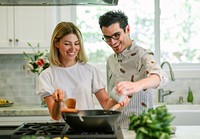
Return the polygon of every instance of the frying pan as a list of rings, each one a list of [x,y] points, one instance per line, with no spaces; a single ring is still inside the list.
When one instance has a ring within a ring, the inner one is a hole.
[[[120,111],[110,110],[79,110],[79,113],[84,120],[82,122],[77,114],[77,113],[62,112],[62,116],[66,123],[71,127],[76,128],[74,129],[89,130],[108,130],[112,129],[112,128],[117,120],[121,113]]]

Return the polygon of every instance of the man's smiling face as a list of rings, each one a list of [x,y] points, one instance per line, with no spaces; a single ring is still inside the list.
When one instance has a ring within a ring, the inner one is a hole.
[[[130,41],[128,40],[130,40],[129,36],[130,30],[128,24],[125,28],[125,32],[124,29],[120,28],[119,23],[115,23],[113,24],[109,25],[111,26],[105,27],[103,25],[102,30],[102,32],[104,37],[103,38],[106,43],[113,49],[115,53],[120,53],[125,49],[127,48],[130,43]]]

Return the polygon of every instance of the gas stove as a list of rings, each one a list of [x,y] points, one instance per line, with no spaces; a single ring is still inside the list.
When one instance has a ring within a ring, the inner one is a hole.
[[[23,137],[28,137],[26,138],[34,137],[37,139],[52,139],[58,137],[62,138],[66,137],[70,139],[123,139],[123,137],[122,130],[119,128],[114,128],[114,127],[110,130],[89,130],[79,129],[77,130],[72,128],[67,124],[64,122],[48,122],[44,123],[25,123],[23,124],[17,128],[15,130],[11,136],[10,135],[10,139],[20,139]]]

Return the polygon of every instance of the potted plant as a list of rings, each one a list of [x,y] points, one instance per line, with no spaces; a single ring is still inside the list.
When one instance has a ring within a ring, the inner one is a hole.
[[[134,114],[129,117],[130,119],[129,130],[134,130],[136,134],[136,139],[170,139],[170,135],[172,131],[172,127],[170,123],[172,122],[175,117],[173,117],[171,113],[169,113],[166,106],[164,105],[153,108],[143,111],[141,115],[138,115]],[[146,107],[146,103],[142,103],[143,106]]]

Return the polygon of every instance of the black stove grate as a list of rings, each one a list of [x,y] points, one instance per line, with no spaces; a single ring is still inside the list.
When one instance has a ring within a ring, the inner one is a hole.
[[[63,129],[63,127],[66,125],[63,123],[27,123],[25,124],[21,125],[23,126],[18,127],[14,133],[14,135],[37,135],[35,136],[40,135],[55,135],[60,134]]]
[[[70,139],[112,139],[118,139],[118,136],[121,135],[122,137],[122,133],[119,134],[119,132],[118,130],[113,130],[115,129],[109,130],[100,130],[96,131],[90,130],[91,131],[85,130],[77,130],[70,127],[64,122],[49,122],[45,123],[25,123],[18,127],[11,136],[11,139],[19,139],[23,137],[27,137],[34,136],[38,139],[41,139],[46,138],[51,139],[55,137],[63,137],[65,136],[69,138]],[[118,131],[118,133],[116,133],[117,131]]]

